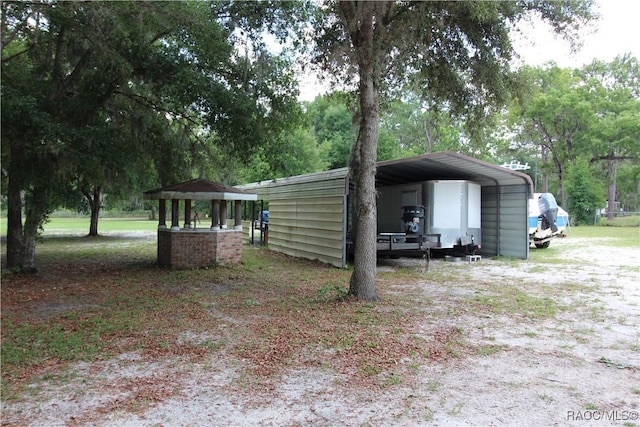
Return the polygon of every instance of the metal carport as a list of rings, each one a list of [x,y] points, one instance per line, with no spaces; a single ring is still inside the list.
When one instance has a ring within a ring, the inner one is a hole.
[[[376,186],[380,187],[433,180],[468,180],[481,184],[481,204],[482,254],[509,256],[524,259],[529,257],[528,214],[528,202],[533,192],[533,183],[528,175],[457,153],[447,151],[434,153],[408,158],[377,163]],[[348,168],[342,168],[330,171],[244,185],[239,187],[257,193],[259,198],[269,201],[270,219],[270,249],[296,256],[319,260],[340,267],[347,266],[346,239],[349,227],[348,209],[349,183]]]

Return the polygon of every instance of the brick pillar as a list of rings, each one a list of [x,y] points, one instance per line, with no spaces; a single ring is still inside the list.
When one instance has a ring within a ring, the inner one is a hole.
[[[166,229],[166,199],[159,199],[159,228],[162,229]]]
[[[173,199],[171,200],[172,208],[172,224],[171,229],[174,230],[179,230],[179,200],[177,199]]]
[[[234,229],[237,230],[242,230],[242,210],[241,201],[237,199],[234,203],[235,212],[234,213]]]
[[[220,228],[219,223],[221,222],[219,221],[220,215],[220,201],[218,200],[211,200],[211,217],[212,219],[211,230],[219,230]]]

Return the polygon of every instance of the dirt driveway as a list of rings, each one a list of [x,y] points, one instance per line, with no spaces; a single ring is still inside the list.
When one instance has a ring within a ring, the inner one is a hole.
[[[436,327],[459,335],[460,344],[478,349],[439,361],[397,360],[398,376],[387,373],[381,387],[355,387],[348,374],[324,365],[296,364],[271,382],[255,384],[243,373],[242,362],[225,354],[195,364],[174,358],[147,361],[134,352],[109,360],[92,363],[76,363],[65,381],[49,381],[44,376],[30,386],[31,394],[2,403],[2,425],[187,426],[238,425],[416,426],[450,426],[467,425],[490,426],[565,426],[640,425],[640,247],[609,247],[606,240],[585,242],[575,237],[552,243],[556,260],[533,262],[483,259],[475,263],[434,261],[422,280],[405,283],[394,281],[389,287],[389,293],[417,288],[429,303],[419,327],[426,333]],[[390,277],[404,269],[423,268],[420,259],[381,260],[378,276]],[[153,388],[146,403],[137,408],[130,402],[140,402],[145,384]]]

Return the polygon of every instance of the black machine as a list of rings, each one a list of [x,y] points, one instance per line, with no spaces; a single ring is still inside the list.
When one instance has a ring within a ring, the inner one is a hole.
[[[558,206],[555,197],[550,193],[542,193],[538,199],[538,204],[540,215],[542,222],[542,229],[550,228],[552,232],[556,232],[558,229],[556,222],[558,210]]]

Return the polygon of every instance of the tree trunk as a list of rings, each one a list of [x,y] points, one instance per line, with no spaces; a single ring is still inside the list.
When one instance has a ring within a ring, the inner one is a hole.
[[[24,273],[33,273],[37,272],[35,261],[35,249],[38,230],[44,216],[37,210],[43,205],[36,203],[42,197],[46,197],[46,194],[38,194],[38,190],[33,188],[29,203],[24,201],[26,211],[24,229],[22,220],[23,198],[23,184],[21,180],[23,166],[22,161],[23,153],[21,141],[10,141],[11,157],[8,164],[7,211],[7,268]],[[39,190],[46,191],[46,187]]]
[[[6,269],[14,270],[23,273],[37,273],[35,255],[38,232],[48,212],[46,207],[49,200],[49,188],[50,182],[45,182],[40,185],[31,185],[30,191],[25,191],[24,172],[28,168],[24,165],[30,161],[25,158],[23,141],[11,138],[9,142],[10,146],[10,156],[7,168],[7,257]],[[24,208],[24,225],[23,222],[23,206]]]
[[[376,256],[377,213],[375,180],[378,133],[379,105],[379,90],[377,85],[374,43],[373,39],[375,2],[367,2],[359,3],[357,12],[351,2],[340,2],[352,42],[355,48],[359,67],[359,98],[361,114],[359,132],[350,162],[351,173],[356,187],[354,229],[355,240],[354,269],[350,281],[350,294],[361,300],[377,300],[376,285]]]
[[[560,206],[568,206],[567,201],[567,197],[565,192],[564,183],[564,170],[563,163],[559,160],[555,154],[552,154],[552,156],[558,178],[558,190],[555,198],[560,200]]]
[[[23,246],[21,264],[21,268],[22,272],[33,274],[37,272],[36,261],[35,263],[36,245],[38,232],[41,222],[38,218],[37,213],[27,214],[24,227]]]
[[[91,215],[89,235],[94,237],[98,235],[98,226],[99,214],[101,206],[101,186],[93,186],[93,195],[86,195],[91,207]]]
[[[22,224],[22,201],[20,183],[12,172],[10,163],[8,184],[7,217],[7,247],[6,260],[8,269],[21,269],[21,264],[23,249]]]
[[[615,212],[616,190],[617,165],[617,161],[613,159],[609,159],[607,162],[608,170],[607,177],[609,182],[608,189],[608,197],[607,218],[610,220],[615,218]]]
[[[20,261],[20,270],[25,273],[37,273],[35,258],[38,232],[45,220],[49,212],[47,208],[50,196],[50,190],[46,182],[41,185],[31,188],[25,197],[25,221],[22,236],[22,251]]]
[[[541,189],[537,191],[543,193],[548,193],[549,191],[549,174],[545,167],[542,173],[542,180]],[[544,146],[542,146],[541,155],[542,161],[545,165],[548,161],[548,149]]]
[[[362,300],[377,300],[376,285],[376,264],[377,256],[376,251],[377,217],[375,178],[378,129],[377,90],[371,81],[367,82],[364,78],[360,85],[362,113],[360,131],[352,154],[351,165],[351,170],[356,188],[354,235],[356,236],[354,259],[354,269],[350,281],[350,294]]]
[[[636,184],[635,204],[635,208],[634,211],[636,212],[640,212],[640,196],[639,198],[640,192],[640,179],[639,179]]]

